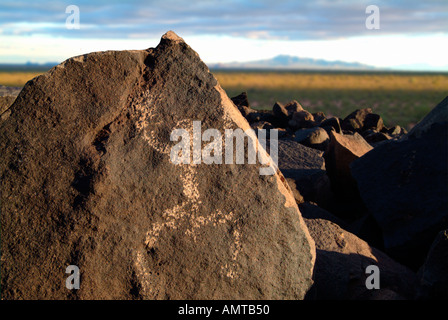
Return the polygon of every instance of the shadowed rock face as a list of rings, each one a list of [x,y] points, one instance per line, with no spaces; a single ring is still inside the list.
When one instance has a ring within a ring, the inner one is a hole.
[[[417,281],[416,275],[409,269],[399,264],[383,253],[334,223],[325,219],[315,217],[304,219],[315,242],[317,254],[315,269],[315,282],[313,288],[310,292],[310,298],[321,300],[335,300],[344,299],[357,300],[408,299],[413,297]],[[366,279],[370,275],[366,273],[366,268],[370,265],[378,266],[380,273],[380,289],[370,290],[366,288]],[[310,206],[306,207],[301,206],[305,212],[309,210],[314,211]]]
[[[419,299],[435,299],[444,300],[448,299],[448,275],[446,271],[448,270],[448,230],[441,230],[432,244],[425,262],[419,271],[420,289],[417,295]]]
[[[170,160],[170,149],[177,143],[170,141],[170,134],[175,127],[191,130],[193,120],[202,120],[202,133],[207,129],[241,128],[245,131],[249,126],[196,53],[179,37],[169,31],[156,48],[143,51],[113,51],[89,54],[70,59],[27,84],[12,106],[8,118],[0,122],[1,232],[2,299],[302,299],[310,287],[316,249],[282,174],[262,177],[259,173],[260,165],[175,165]],[[68,290],[65,286],[67,265],[78,265],[81,275],[80,290]]]
[[[439,231],[448,228],[448,165],[448,134],[447,97],[432,111],[408,134],[400,140],[390,142],[377,147],[352,163],[351,172],[356,181],[363,200],[383,230],[385,247],[390,255],[399,261],[406,264],[416,270],[422,265],[433,240]]]

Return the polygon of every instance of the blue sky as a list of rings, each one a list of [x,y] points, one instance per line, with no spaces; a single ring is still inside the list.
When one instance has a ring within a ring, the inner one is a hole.
[[[200,55],[208,63],[259,60],[283,54],[320,59],[359,62],[376,66],[400,69],[448,71],[447,53],[448,49],[448,1],[400,1],[396,0],[382,1],[285,1],[281,0],[257,1],[216,1],[204,0],[124,1],[102,0],[38,1],[0,0],[0,63],[20,63],[29,61],[42,63],[51,61],[60,62],[70,57],[92,51],[138,49],[143,49],[156,46],[162,34],[169,30],[173,30],[187,41]],[[380,9],[380,29],[366,29],[366,6],[374,4]],[[66,11],[68,5],[76,5],[80,11],[80,29],[67,29],[66,20],[69,15]]]

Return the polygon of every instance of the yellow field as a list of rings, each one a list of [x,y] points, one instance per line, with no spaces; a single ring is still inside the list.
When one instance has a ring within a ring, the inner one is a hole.
[[[0,83],[1,85],[10,86],[23,86],[26,82],[39,75],[43,73],[41,72],[0,72]]]
[[[389,73],[385,74],[378,73],[368,74],[364,73],[360,74],[334,73],[285,73],[265,72],[261,73],[227,72],[216,72],[215,74],[223,88],[234,88],[248,86],[252,88],[265,89],[304,89],[308,90],[317,89],[335,89],[342,90],[346,89],[357,90],[440,90],[448,90],[448,75],[443,75],[437,74],[433,75],[427,74],[420,75],[392,74]]]
[[[327,116],[337,116],[343,118],[356,109],[369,107],[382,116],[387,126],[400,125],[408,129],[420,120],[448,94],[448,74],[390,73],[373,72],[369,73],[351,73],[282,72],[238,72],[220,72],[214,73],[221,85],[227,92],[229,96],[235,96],[243,91],[247,92],[252,108],[271,109],[276,100],[285,103],[291,100],[297,100],[306,109],[311,112],[323,111]]]
[[[343,118],[355,109],[369,107],[375,112],[381,115],[388,126],[398,124],[409,129],[432,109],[439,102],[448,94],[448,74],[389,73],[354,73],[334,72],[330,73],[304,72],[255,72],[221,71],[213,73],[230,97],[235,96],[244,91],[247,92],[252,107],[256,109],[271,109],[276,100],[285,103],[291,100],[298,100],[303,107],[312,112],[322,111],[328,116],[338,116]],[[36,72],[0,72],[0,84],[10,86],[22,86],[29,80],[42,73]]]

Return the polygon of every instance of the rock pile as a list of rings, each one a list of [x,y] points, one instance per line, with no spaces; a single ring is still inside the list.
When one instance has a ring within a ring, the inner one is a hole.
[[[279,141],[279,167],[293,190],[297,202],[316,243],[317,255],[315,270],[315,285],[309,297],[320,299],[344,297],[348,299],[421,299],[446,297],[446,292],[443,288],[447,278],[440,271],[448,262],[442,252],[446,245],[444,236],[448,225],[448,97],[441,102],[418,124],[409,133],[399,126],[387,127],[381,117],[368,108],[356,110],[343,119],[336,117],[326,118],[323,113],[311,113],[303,109],[296,100],[285,105],[276,102],[271,112],[264,113],[264,128],[276,127],[284,133]],[[349,281],[350,276],[343,273],[351,269],[350,265],[363,266],[374,261],[384,272],[397,275],[401,272],[403,278],[391,276],[388,290],[375,293],[366,292],[361,284],[365,278],[359,270],[355,272],[360,278],[354,282]],[[379,255],[388,258],[374,259],[368,251],[349,252],[351,247],[371,246],[371,252],[385,251]],[[344,254],[345,246],[339,247],[331,242],[340,238],[344,234],[344,243],[350,242]],[[253,128],[259,128],[250,118],[246,117]],[[339,264],[347,267],[338,269]],[[249,113],[258,111],[245,110]]]
[[[362,199],[380,226],[383,233],[384,244],[389,253],[398,260],[415,268],[421,266],[432,243],[438,232],[448,227],[448,99],[445,99],[426,117],[401,139],[380,145],[352,163],[351,172],[357,183]]]

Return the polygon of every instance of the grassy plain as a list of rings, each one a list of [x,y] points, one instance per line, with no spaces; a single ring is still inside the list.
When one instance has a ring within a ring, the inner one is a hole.
[[[20,72],[8,71],[6,72],[0,71],[0,85],[17,87],[22,86],[28,81],[37,76],[43,73],[44,72]]]
[[[243,91],[247,92],[251,106],[256,109],[271,109],[276,100],[285,103],[291,100],[298,100],[304,108],[311,112],[321,111],[328,115],[338,116],[343,118],[355,109],[369,107],[376,113],[381,115],[388,126],[398,124],[407,128],[411,127],[423,117],[439,102],[448,94],[448,73],[401,73],[379,72],[298,72],[248,71],[212,71],[230,97],[236,96]],[[0,84],[10,86],[23,86],[27,81],[43,72],[9,72],[0,72]]]
[[[306,109],[311,112],[321,111],[328,115],[338,116],[343,118],[356,109],[370,107],[376,113],[381,115],[388,126],[398,124],[407,128],[411,127],[423,117],[448,94],[448,74],[422,73],[359,72],[255,72],[227,71],[214,73],[221,85],[231,97],[246,91],[252,107],[258,109],[270,109],[276,101],[286,103],[291,100],[297,100]]]

